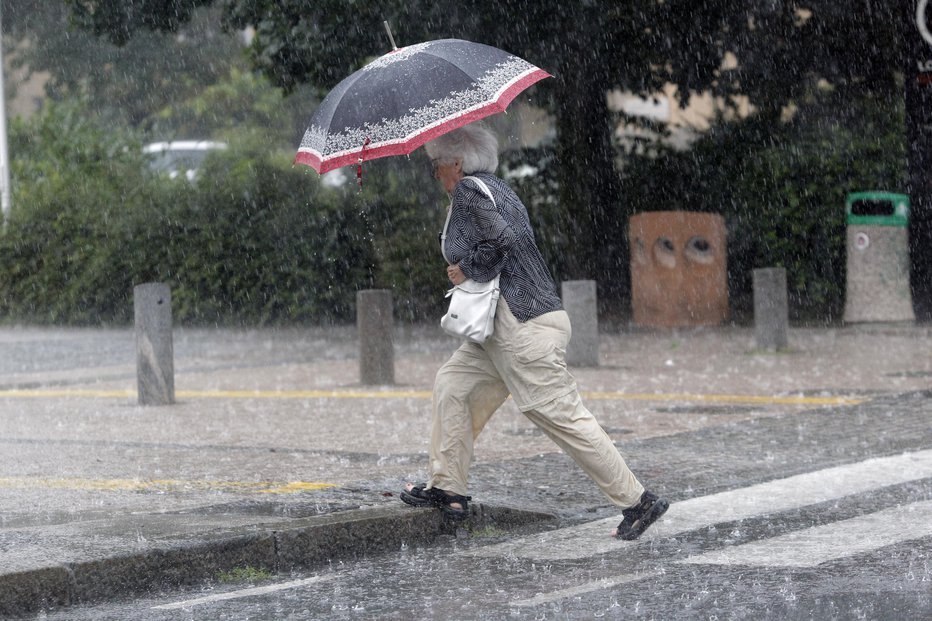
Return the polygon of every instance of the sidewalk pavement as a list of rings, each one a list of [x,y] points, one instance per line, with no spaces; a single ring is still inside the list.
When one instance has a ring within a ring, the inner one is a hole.
[[[0,335],[0,617],[111,597],[173,584],[203,582],[239,566],[283,572],[340,558],[352,558],[466,533],[449,529],[435,512],[408,509],[396,497],[404,481],[425,478],[432,378],[457,343],[432,328],[398,328],[395,351],[395,386],[360,386],[355,329],[341,327],[279,330],[175,330],[176,405],[144,408],[135,404],[135,349],[132,330],[6,328]],[[875,399],[899,408],[896,395],[932,389],[932,326],[866,325],[835,328],[792,328],[789,352],[755,352],[753,330],[735,327],[669,331],[632,331],[602,335],[599,367],[573,369],[587,404],[622,450],[679,434],[706,433],[744,421],[777,421],[814,409],[854,408]],[[540,528],[557,521],[584,521],[592,511],[613,511],[595,492],[581,499],[554,490],[560,478],[525,466],[559,450],[507,402],[477,442],[472,528]],[[662,480],[664,493],[683,496],[687,487],[727,485],[705,453],[690,454],[687,443],[678,459],[691,469],[674,487],[655,466],[639,473]],[[520,486],[508,464],[524,467]],[[739,468],[741,455],[731,454],[728,467]],[[916,397],[901,406],[917,410]]]

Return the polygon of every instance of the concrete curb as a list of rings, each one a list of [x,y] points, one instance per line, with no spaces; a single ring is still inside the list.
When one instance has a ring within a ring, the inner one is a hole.
[[[361,509],[290,520],[285,523],[262,524],[199,535],[187,543],[153,544],[152,548],[138,553],[117,555],[17,572],[0,574],[0,618],[33,613],[43,610],[143,593],[162,586],[174,586],[202,582],[224,571],[247,566],[278,573],[315,567],[337,559],[346,560],[398,550],[402,545],[426,545],[434,542],[441,536],[455,533],[457,526],[446,521],[438,511],[397,506]],[[495,527],[508,529],[555,519],[553,515],[505,507],[473,503],[468,525],[473,528]]]

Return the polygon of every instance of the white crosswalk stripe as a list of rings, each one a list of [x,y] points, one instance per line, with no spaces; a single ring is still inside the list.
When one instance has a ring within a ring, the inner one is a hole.
[[[532,598],[511,601],[510,605],[516,607],[528,607],[540,605],[603,589],[607,589],[633,582],[662,575],[663,572],[659,571],[625,574],[614,576],[564,589],[538,594]]]
[[[865,493],[885,487],[932,477],[932,449],[895,456],[870,459],[860,462],[793,476],[743,488],[673,503],[667,514],[640,539],[633,542],[621,542],[610,537],[611,530],[616,526],[620,516],[530,536],[469,551],[465,554],[483,557],[504,557],[511,556],[536,560],[564,560],[585,558],[604,553],[624,554],[635,546],[661,538],[709,527],[719,523],[753,518]]]
[[[776,537],[705,553],[684,559],[679,563],[694,564],[739,565],[775,567],[814,567],[822,563],[874,550],[890,545],[932,536],[932,500],[888,508],[882,511],[803,530]]]
[[[229,592],[214,594],[202,597],[166,604],[153,606],[152,610],[182,610],[201,605],[250,597],[255,597],[290,589],[298,589],[336,578],[336,574],[327,576],[314,576],[309,578],[243,589]]]
[[[890,545],[932,536],[932,501],[924,501],[895,507],[874,513],[745,544],[708,552],[677,561],[678,564],[811,568],[825,562],[872,551]],[[606,577],[511,602],[513,607],[530,607],[558,601],[662,575],[662,570],[650,572],[632,573]]]
[[[629,543],[615,541],[606,536],[617,519],[603,520],[475,550],[467,553],[478,556],[512,555],[539,560],[575,559],[613,551],[621,555],[646,541],[708,527],[720,522],[751,518],[932,477],[932,451],[928,450],[891,457],[872,459],[854,464],[827,469],[673,504],[666,516],[650,530],[651,536]],[[754,566],[804,568],[905,542],[932,536],[932,501],[921,501],[888,508],[872,513],[779,536],[703,553],[680,560],[677,564]],[[536,606],[655,577],[663,572],[637,572],[605,577],[511,602],[514,607]]]

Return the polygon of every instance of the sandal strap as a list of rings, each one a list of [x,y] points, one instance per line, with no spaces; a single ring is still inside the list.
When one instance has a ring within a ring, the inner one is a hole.
[[[426,500],[430,500],[431,498],[426,488],[426,484],[419,484],[413,486],[407,493],[411,496],[422,499]]]
[[[455,503],[465,506],[468,501],[472,500],[471,496],[453,495],[449,495],[445,493],[442,493],[440,498],[438,499],[441,504],[448,505]]]
[[[443,490],[432,490],[432,503],[447,517],[455,521],[461,521],[467,519],[470,514],[468,502],[471,500],[471,496],[455,495],[449,495]],[[459,507],[453,507],[455,503]]]
[[[430,494],[433,501],[439,506],[449,506],[450,504],[457,503],[463,505],[464,507],[467,502],[472,500],[472,496],[453,495],[449,494],[444,490],[437,488],[433,488],[424,491]]]

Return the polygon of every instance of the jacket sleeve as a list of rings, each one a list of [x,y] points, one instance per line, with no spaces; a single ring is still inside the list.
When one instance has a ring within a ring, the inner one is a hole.
[[[459,262],[459,266],[464,275],[478,282],[487,282],[499,274],[504,266],[508,254],[516,243],[517,235],[513,228],[507,223],[491,200],[480,190],[462,182],[454,194],[454,203],[465,209],[471,238],[478,241],[474,243],[467,256]]]

